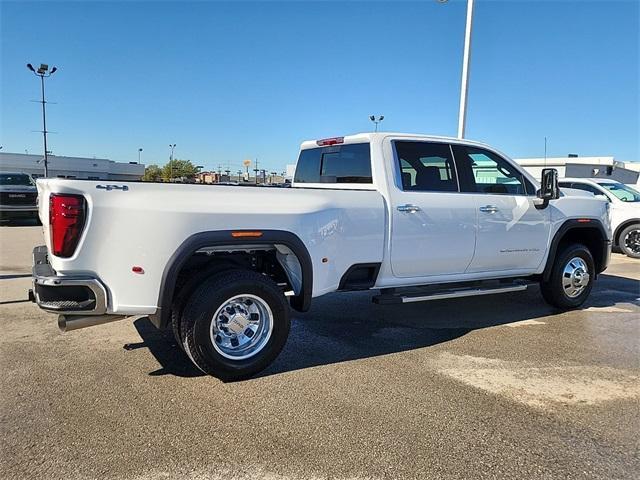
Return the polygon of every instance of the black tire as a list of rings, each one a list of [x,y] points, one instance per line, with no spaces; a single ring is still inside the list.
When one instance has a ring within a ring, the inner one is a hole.
[[[217,265],[191,275],[189,279],[180,287],[178,294],[174,296],[171,309],[171,326],[174,338],[178,345],[184,350],[183,342],[184,338],[181,332],[181,323],[182,313],[186,303],[200,285],[209,278],[226,270],[234,268],[233,265],[226,264]]]
[[[640,258],[640,224],[633,224],[627,227],[619,234],[619,247],[622,253],[632,258]]]
[[[565,247],[556,255],[550,277],[548,281],[542,281],[540,285],[542,295],[546,302],[555,307],[562,309],[572,309],[580,307],[585,301],[589,295],[593,286],[595,275],[595,266],[593,258],[588,248],[581,244],[573,244]],[[576,258],[580,258],[586,265],[589,276],[589,282],[580,293],[573,297],[567,294],[563,285],[564,273],[570,262]]]
[[[289,307],[283,294],[276,284],[269,278],[256,272],[245,270],[229,270],[215,274],[204,281],[195,291],[184,306],[180,324],[180,334],[185,351],[192,361],[201,371],[225,381],[232,381],[244,379],[256,374],[271,364],[285,345],[290,329]],[[214,347],[210,332],[214,314],[228,300],[238,295],[251,295],[257,297],[267,305],[271,311],[273,328],[263,347],[249,358],[243,359],[233,359],[225,357]]]

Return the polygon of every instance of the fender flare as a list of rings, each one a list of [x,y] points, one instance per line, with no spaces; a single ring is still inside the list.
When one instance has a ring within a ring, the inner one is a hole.
[[[606,230],[599,219],[589,219],[588,223],[581,219],[569,219],[562,224],[555,234],[551,242],[545,266],[542,275],[544,282],[549,280],[559,245],[564,236],[571,230],[587,228],[598,228],[603,239],[603,268],[598,271],[599,274],[605,268],[608,261],[611,240],[607,237]]]
[[[233,238],[231,230],[218,230],[201,232],[191,235],[181,244],[171,256],[164,269],[161,281],[158,302],[158,308],[155,314],[150,316],[153,323],[159,328],[164,328],[169,324],[170,320],[171,303],[173,298],[178,274],[188,259],[199,249],[212,246],[232,246],[235,242],[243,245],[258,244],[281,244],[287,246],[297,257],[301,267],[302,275],[302,286],[300,294],[291,297],[291,305],[295,310],[303,312],[309,309],[312,297],[313,279],[313,268],[311,258],[306,247],[297,235],[287,231],[273,230],[260,230],[263,234],[259,237],[251,237]],[[238,232],[243,230],[232,230]]]

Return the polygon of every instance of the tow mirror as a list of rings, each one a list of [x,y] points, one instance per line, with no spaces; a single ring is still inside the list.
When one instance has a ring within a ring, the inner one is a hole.
[[[543,201],[542,204],[535,206],[538,208],[546,208],[550,200],[559,199],[560,193],[558,182],[558,173],[556,169],[546,168],[542,170],[541,183],[541,187],[537,192],[537,197]]]
[[[546,168],[542,170],[541,187],[537,194],[538,198],[545,200],[553,200],[559,198],[560,194],[558,183],[558,173],[556,169]]]

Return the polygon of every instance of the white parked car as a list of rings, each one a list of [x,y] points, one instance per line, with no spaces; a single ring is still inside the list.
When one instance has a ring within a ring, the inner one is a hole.
[[[640,193],[631,187],[611,179],[593,178],[564,178],[559,181],[560,187],[580,190],[589,192],[610,202],[612,238],[614,248],[618,248],[626,255],[633,258],[640,258]]]
[[[292,188],[260,188],[55,179],[37,180],[46,245],[34,249],[33,298],[42,309],[59,314],[58,326],[67,331],[131,316],[148,315],[158,328],[172,327],[177,340],[199,370],[227,380],[249,377],[269,365],[283,348],[289,332],[290,310],[307,311],[313,298],[335,291],[377,290],[376,303],[401,303],[517,291],[539,282],[545,301],[561,309],[579,307],[587,298],[599,273],[607,267],[610,255],[609,203],[591,196],[560,196],[556,170],[545,169],[541,186],[513,161],[488,145],[451,138],[407,134],[369,133],[303,142]]]

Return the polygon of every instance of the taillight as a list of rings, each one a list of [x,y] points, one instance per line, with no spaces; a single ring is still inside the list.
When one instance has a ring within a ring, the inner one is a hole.
[[[71,257],[75,250],[79,241],[85,222],[85,200],[82,195],[60,194],[51,194],[50,199],[49,219],[52,254],[61,257]]]

